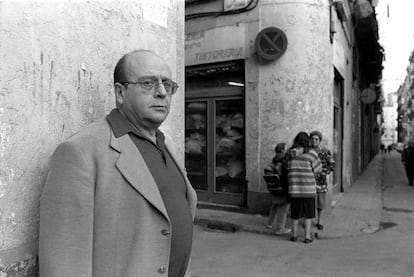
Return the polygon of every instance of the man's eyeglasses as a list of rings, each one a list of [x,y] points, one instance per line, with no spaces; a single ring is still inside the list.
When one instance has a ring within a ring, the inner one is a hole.
[[[158,78],[154,77],[152,78],[148,77],[136,82],[122,82],[122,84],[127,86],[127,85],[131,84],[132,85],[139,85],[143,88],[146,93],[154,93],[155,88],[156,88],[162,84],[165,90],[168,95],[173,95],[177,92],[178,85],[177,83],[169,79],[161,80],[161,83]]]

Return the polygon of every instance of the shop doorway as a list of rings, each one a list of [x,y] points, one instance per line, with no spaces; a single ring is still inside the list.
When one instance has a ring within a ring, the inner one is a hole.
[[[185,163],[188,176],[198,195],[199,201],[203,202],[241,206],[245,205],[246,190],[245,177],[245,113],[244,66],[243,62],[233,62],[206,66],[186,68],[185,135]]]
[[[335,193],[343,192],[342,177],[343,173],[342,171],[343,149],[343,92],[344,82],[342,76],[335,69],[334,88],[334,102],[333,127],[333,156],[336,163],[335,168],[333,175],[333,179],[332,192]]]

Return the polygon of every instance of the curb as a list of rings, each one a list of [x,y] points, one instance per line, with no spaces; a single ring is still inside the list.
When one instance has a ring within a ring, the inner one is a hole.
[[[226,232],[231,232],[233,233],[241,230],[243,226],[227,222],[217,220],[213,220],[201,218],[196,218],[194,222],[195,225],[198,225],[208,230],[218,230]]]

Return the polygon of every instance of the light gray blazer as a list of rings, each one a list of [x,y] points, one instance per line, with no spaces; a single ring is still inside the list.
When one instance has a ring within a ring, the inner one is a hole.
[[[127,134],[116,139],[106,119],[102,119],[79,132],[58,146],[52,157],[48,177],[41,196],[40,211],[40,227],[39,250],[40,277],[109,277],[163,276],[162,271],[168,272],[171,238],[165,230],[171,231],[171,224],[158,188],[140,152]],[[196,194],[189,181],[185,172],[181,169],[187,185],[187,197],[189,208],[194,219],[196,207]],[[191,276],[188,268],[185,276]],[[166,141],[167,150],[171,148]]]

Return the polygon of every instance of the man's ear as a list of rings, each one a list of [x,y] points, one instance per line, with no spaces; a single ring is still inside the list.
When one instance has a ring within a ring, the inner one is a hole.
[[[117,106],[120,105],[122,106],[123,102],[124,93],[123,89],[123,85],[119,83],[115,83],[114,86],[116,101]]]

